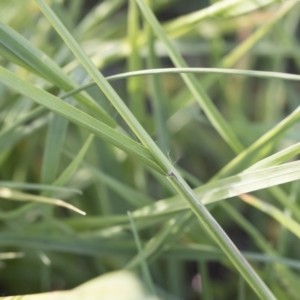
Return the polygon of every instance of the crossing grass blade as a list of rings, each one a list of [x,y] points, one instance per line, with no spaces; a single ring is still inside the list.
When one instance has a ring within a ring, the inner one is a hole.
[[[181,76],[187,86],[209,119],[213,126],[222,137],[231,147],[236,153],[242,152],[243,147],[237,139],[234,133],[223,117],[212,102],[200,84],[195,77],[191,74],[182,74]],[[164,31],[152,12],[142,0],[136,0],[145,18],[151,26],[154,33],[161,39],[165,46],[168,51],[169,56],[173,62],[176,67],[188,67],[181,55],[171,42]]]
[[[127,153],[133,154],[147,164],[162,174],[163,172],[160,167],[156,164],[148,151],[141,145],[115,130],[72,106],[62,101],[58,98],[48,93],[21,79],[12,73],[0,67],[0,81],[11,88],[28,97],[35,101],[39,104],[68,119],[70,121],[89,130],[97,136],[109,142],[123,150]]]
[[[299,168],[300,162],[299,161],[281,165],[243,173],[223,179],[217,181],[211,182],[194,189],[195,193],[202,203],[207,204],[211,203],[250,192],[255,191],[291,181],[298,180],[300,177],[300,173]],[[171,212],[183,210],[188,208],[187,204],[178,195],[170,198],[158,201],[150,205],[133,212],[133,217],[151,214],[155,215],[160,214],[167,214]]]
[[[227,176],[233,174],[250,167],[253,160],[255,156],[255,163],[260,156],[260,152],[261,152],[269,146],[272,145],[282,137],[284,133],[297,123],[300,117],[300,108],[297,108],[283,120],[275,126],[255,142],[250,146],[238,155],[217,173],[213,178],[218,178],[222,176]]]

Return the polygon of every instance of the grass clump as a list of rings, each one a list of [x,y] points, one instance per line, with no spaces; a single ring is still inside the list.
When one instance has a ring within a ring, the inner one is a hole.
[[[1,86],[0,177],[1,217],[0,241],[4,253],[10,251],[18,253],[3,267],[7,275],[3,283],[3,294],[33,293],[72,288],[96,276],[123,269],[138,273],[141,265],[148,293],[158,298],[169,299],[296,299],[299,292],[298,255],[292,245],[297,245],[300,209],[297,202],[299,173],[297,123],[300,116],[297,100],[297,87],[300,76],[291,73],[298,68],[297,31],[299,27],[299,2],[225,0],[213,3],[190,1],[191,7],[183,12],[184,3],[179,1],[121,0],[100,2],[91,7],[83,1],[62,1],[26,0],[20,5],[15,1],[3,0],[0,5],[3,20],[0,24],[0,82]],[[38,267],[38,272],[31,276],[24,275],[33,267]],[[24,283],[17,288],[11,283],[16,280]],[[24,205],[9,200],[30,201]],[[86,215],[77,216],[67,208]]]

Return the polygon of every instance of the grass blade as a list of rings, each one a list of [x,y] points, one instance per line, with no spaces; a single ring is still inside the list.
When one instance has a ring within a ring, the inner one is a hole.
[[[67,130],[68,120],[56,114],[52,114],[52,118],[49,125],[46,139],[46,143],[43,157],[41,173],[41,182],[47,184],[52,183],[56,178],[60,163],[61,153]]]
[[[38,49],[36,48],[24,38],[6,25],[0,22],[0,54],[9,60],[21,66],[45,79],[64,90],[67,91],[73,88],[76,88],[77,84],[69,76],[65,74],[59,66],[51,59]],[[86,108],[87,108],[89,112],[100,118],[105,123],[111,126],[115,127],[116,125],[113,119],[87,94],[79,94],[74,97]]]
[[[149,152],[144,147],[108,126],[70,105],[62,101],[58,98],[48,93],[21,79],[12,73],[0,67],[0,81],[14,90],[30,98],[39,104],[68,119],[70,121],[89,130],[97,136],[107,141],[126,152],[134,155],[152,168],[163,174],[163,172],[159,166],[154,161]]]
[[[62,200],[53,198],[50,198],[39,196],[28,194],[16,191],[6,188],[0,188],[0,197],[6,199],[10,200],[25,201],[32,201],[49,204],[60,206],[74,211],[80,214],[85,215],[85,212]]]
[[[242,151],[243,147],[237,139],[235,135],[232,130],[223,117],[211,101],[208,96],[204,90],[200,85],[195,77],[191,74],[182,74],[181,76],[184,81],[191,92],[200,105],[200,106],[206,114],[213,126],[227,143],[229,144],[234,151],[238,153]],[[152,12],[145,4],[143,0],[136,0],[145,17],[151,26],[155,34],[161,39],[168,51],[170,57],[176,67],[188,67],[180,54],[170,41]]]
[[[287,216],[274,206],[268,203],[262,201],[258,199],[258,198],[248,194],[244,194],[239,197],[245,202],[249,204],[266,213],[272,217],[276,220],[283,226],[290,230],[292,232],[299,238],[300,238],[300,224],[291,218]]]
[[[131,227],[134,237],[137,248],[138,248],[138,252],[140,259],[142,271],[144,275],[144,277],[147,283],[148,288],[152,295],[156,295],[155,289],[154,286],[146,260],[138,234],[138,233],[135,226],[133,218],[130,212],[127,213],[129,218]]]
[[[81,163],[93,140],[94,136],[95,135],[91,134],[89,136],[76,156],[73,160],[68,166],[62,173],[53,183],[54,186],[61,186],[67,183],[69,180],[73,175]]]
[[[60,192],[70,192],[79,194],[83,194],[82,193],[80,190],[67,187],[60,187],[49,185],[42,184],[28,183],[19,182],[5,181],[0,181],[0,187],[4,187],[16,189],[29,190],[49,191]]]

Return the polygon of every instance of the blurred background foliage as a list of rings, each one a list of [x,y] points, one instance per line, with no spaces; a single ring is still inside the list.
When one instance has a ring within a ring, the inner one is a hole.
[[[3,182],[51,184],[60,176],[78,153],[83,151],[69,178],[62,184],[69,188],[80,190],[80,195],[73,190],[37,191],[28,186],[25,190],[34,195],[62,198],[86,212],[87,216],[80,216],[61,207],[4,200],[0,201],[0,252],[14,252],[12,258],[0,260],[0,295],[35,293],[72,288],[99,275],[125,268],[140,272],[137,251],[127,214],[160,199],[168,198],[175,194],[164,177],[143,165],[133,157],[97,138],[88,141],[88,131],[44,109],[21,121],[37,107],[33,101],[12,91],[1,83],[0,88],[0,174],[1,186],[6,186]],[[191,67],[213,67],[294,73],[299,73],[299,23],[300,9],[297,3],[285,9],[286,3],[272,1],[240,1],[243,5],[239,7],[230,7],[220,13],[192,22],[192,16],[183,18],[217,2],[200,0],[152,0],[152,8],[174,45]],[[139,76],[112,81],[112,85],[142,124],[174,164],[180,168],[191,186],[196,187],[208,181],[236,155],[212,126],[178,74],[160,74],[155,76]],[[178,210],[155,217],[146,211],[134,220],[146,254],[151,276],[158,294],[164,299],[256,299],[255,295],[192,215]],[[75,0],[46,1],[105,76],[142,69],[174,66],[163,43],[152,36],[155,47],[154,62],[149,59],[147,26],[138,8],[124,0],[89,1]],[[279,299],[297,299],[299,288],[294,284],[299,278],[299,239],[271,217],[235,198],[227,200],[232,206],[215,205],[211,212],[240,250],[245,252],[256,270]],[[286,81],[234,75],[201,74],[196,76],[246,149],[299,106],[299,83]],[[0,0],[0,14],[1,26],[8,26],[53,60],[79,85],[87,84],[91,79],[49,23],[33,0]],[[3,34],[0,41],[0,64],[20,77],[53,94],[60,96],[71,87],[49,80],[42,67],[38,70],[5,46],[5,39]],[[299,190],[297,183],[289,183],[270,193],[264,190],[256,192],[256,196],[291,214],[283,199],[289,197],[296,203]],[[270,154],[300,142],[298,123],[289,130],[280,135],[250,161],[247,166]],[[130,137],[136,139],[101,91],[93,85],[86,90],[89,94]],[[270,259],[275,252],[287,260]],[[92,114],[94,110],[78,105],[82,110]],[[75,105],[74,99],[69,97],[66,101]]]

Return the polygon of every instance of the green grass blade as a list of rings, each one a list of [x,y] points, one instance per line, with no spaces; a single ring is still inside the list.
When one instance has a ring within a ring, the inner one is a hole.
[[[236,62],[250,50],[255,44],[269,33],[273,29],[275,24],[285,16],[299,1],[290,1],[282,4],[282,5],[275,15],[266,22],[253,34],[239,46],[235,49],[229,54],[222,59],[221,66],[224,67],[228,67],[233,66],[235,62]]]
[[[147,264],[146,258],[144,255],[144,254],[141,243],[139,238],[138,233],[135,226],[133,218],[130,212],[127,213],[129,218],[131,227],[134,237],[135,242],[138,249],[138,252],[140,259],[142,271],[144,275],[144,277],[147,283],[148,288],[152,295],[156,295],[156,294],[153,282],[152,281],[151,275]]]
[[[199,271],[201,280],[201,293],[203,296],[203,300],[211,300],[213,299],[209,276],[208,272],[208,268],[206,262],[200,261],[198,264]],[[202,299],[202,296],[201,297]]]
[[[103,255],[117,255],[121,252],[127,255],[132,255],[136,249],[134,242],[123,241],[121,246],[119,241],[112,241],[100,239],[83,239],[76,236],[47,235],[43,234],[23,233],[6,233],[2,232],[0,236],[1,245],[6,246],[11,246],[24,247],[32,249],[37,249],[51,251],[55,251],[75,254],[96,256]]]
[[[107,1],[102,1],[98,6],[89,12],[85,17],[78,25],[76,29],[76,34],[80,36],[82,35],[102,22],[111,16],[125,1],[126,0],[105,0]]]
[[[164,30],[172,37],[177,37],[182,35],[188,32],[202,21],[208,18],[225,16],[235,16],[261,7],[276,2],[273,0],[247,1],[233,0],[226,0],[213,3],[213,4],[208,7],[192,13],[185,15],[179,17],[169,22],[164,26]]]
[[[278,124],[260,138],[250,146],[242,152],[231,161],[214,176],[214,178],[218,178],[222,176],[225,176],[239,172],[249,167],[253,161],[258,159],[258,153],[267,147],[267,146],[276,141],[288,130],[299,120],[300,116],[300,108],[298,108]]]
[[[1,67],[0,68],[0,81],[14,90],[16,90],[20,93],[30,98],[39,104],[68,119],[70,121],[89,130],[97,136],[107,141],[126,152],[134,155],[152,168],[163,174],[163,172],[159,166],[154,162],[150,153],[143,146],[132,140],[108,126],[70,105],[62,101],[58,98],[48,93],[21,79],[15,75]]]
[[[120,181],[117,180],[98,169],[85,162],[82,162],[82,165],[86,168],[99,180],[105,185],[110,188],[130,203],[136,207],[140,207],[144,205],[147,205],[155,201],[154,200],[154,199],[139,191],[134,189]],[[66,155],[71,158],[74,159],[74,155],[70,153],[65,151]]]
[[[248,172],[211,182],[194,189],[194,192],[204,205],[243,194],[281,184],[299,179],[300,175],[299,167],[300,163],[298,160],[297,162],[288,163],[283,165],[271,167],[265,169]],[[178,195],[171,198],[158,201],[151,205],[138,210],[132,213],[135,217],[139,215],[168,213],[189,208],[187,205]]]
[[[289,209],[293,212],[292,213],[298,222],[300,222],[300,210],[299,203],[298,205],[295,201],[291,201],[291,200],[288,194],[282,189],[276,186],[269,188],[270,193],[271,193],[278,203],[280,203],[285,209]],[[296,183],[298,182],[294,182],[292,183]]]
[[[249,70],[228,69],[220,68],[160,68],[151,69],[127,72],[106,77],[107,81],[112,81],[130,77],[132,76],[151,75],[162,74],[193,73],[198,74],[205,73],[212,74],[237,75],[253,77],[269,79],[278,78],[278,79],[296,81],[300,81],[300,75],[283,73],[279,72],[272,72]],[[61,98],[66,98],[74,95],[79,92],[98,84],[95,82],[90,82],[68,92],[62,95]]]
[[[127,35],[130,51],[127,62],[129,71],[133,71],[138,70],[142,68],[142,60],[140,56],[138,44],[139,26],[140,20],[139,11],[135,0],[129,0],[128,14],[128,18],[127,23],[128,24]],[[145,111],[146,110],[144,98],[144,85],[143,78],[140,77],[136,78],[127,78],[127,88],[129,99],[129,107],[134,115],[141,120],[144,125],[146,116]]]
[[[44,108],[42,107],[38,107],[25,114],[17,120],[9,125],[2,129],[0,133],[0,141],[11,134],[17,127],[27,122],[40,116],[46,112],[47,110]]]
[[[0,22],[0,54],[9,60],[37,74],[48,81],[66,91],[76,87],[77,85],[69,76],[65,74],[59,66],[51,59],[42,52],[36,48],[24,38],[6,25]],[[114,121],[88,94],[78,94],[75,98],[85,107],[87,108],[89,112],[97,116],[105,123],[111,126],[115,127],[116,125]]]
[[[62,200],[53,198],[50,198],[39,196],[28,194],[16,191],[6,188],[0,188],[0,197],[8,200],[27,201],[32,201],[49,204],[60,206],[74,211],[80,214],[85,215],[85,212]]]
[[[245,202],[253,206],[269,215],[279,222],[280,224],[288,229],[292,232],[299,238],[300,238],[300,224],[291,218],[287,216],[274,206],[268,203],[264,202],[260,200],[256,197],[246,194],[240,195],[240,197],[244,202]]]
[[[41,172],[41,182],[47,184],[52,183],[55,179],[59,170],[60,163],[61,153],[67,130],[68,125],[68,121],[67,119],[55,114],[52,114],[52,118],[49,125],[47,134],[46,141],[43,158]]]
[[[231,146],[234,151],[238,153],[242,151],[243,147],[237,139],[234,133],[223,117],[211,101],[208,96],[195,77],[191,74],[182,74],[181,76],[187,86],[198,102],[212,124],[213,126],[227,143]],[[180,54],[170,41],[166,34],[150,9],[145,5],[144,1],[140,0],[136,0],[140,7],[145,17],[151,26],[155,34],[161,39],[168,51],[170,57],[176,67],[187,67],[186,63]]]
[[[299,294],[300,290],[295,283],[299,280],[289,269],[282,265],[280,265],[281,261],[280,255],[273,248],[258,229],[256,229],[254,225],[249,221],[236,209],[232,206],[227,203],[220,204],[222,208],[231,218],[234,221],[249,235],[260,250],[264,252],[264,255],[270,255],[271,260],[273,258],[276,263],[273,265],[277,277],[280,282],[287,287],[289,291],[294,297]],[[287,266],[292,267],[288,263]]]
[[[70,179],[73,175],[81,163],[93,140],[94,136],[95,135],[91,134],[89,136],[76,156],[73,160],[61,174],[53,183],[54,186],[62,186],[66,184]]]
[[[153,106],[154,116],[156,128],[157,142],[161,150],[166,154],[169,148],[169,139],[167,130],[166,125],[167,116],[165,98],[166,100],[163,90],[160,75],[150,76],[149,81],[150,85],[149,94],[152,100]],[[155,46],[153,33],[151,28],[149,24],[145,22],[145,29],[148,46],[147,48],[148,52],[148,57],[147,62],[148,70],[159,66],[159,62],[155,52]],[[151,0],[148,0],[150,8],[151,6]]]
[[[165,225],[146,245],[144,249],[144,254],[145,258],[149,259],[153,259],[153,256],[158,257],[169,248],[171,243],[181,234],[182,227],[188,223],[191,217],[191,212],[179,214],[175,217],[167,221]],[[141,262],[141,257],[135,256],[126,266],[127,269],[132,269],[137,267]]]
[[[0,183],[0,187],[5,187],[15,189],[30,190],[45,191],[64,192],[69,192],[73,193],[82,194],[82,192],[80,190],[67,187],[58,187],[50,185],[43,184],[27,183],[20,182],[4,181],[1,180]]]
[[[39,6],[45,15],[57,31],[74,54],[90,75],[109,100],[114,106],[129,126],[144,145],[146,147],[150,150],[150,149],[155,148],[157,153],[153,153],[155,158],[156,154],[157,155],[161,156],[159,149],[155,147],[150,147],[154,142],[132,114],[118,94],[115,91],[85,53],[83,51],[74,38],[67,30],[60,21],[46,4],[43,0],[36,0]]]
[[[264,168],[276,165],[278,165],[290,159],[300,153],[300,143],[295,144],[268,157],[256,163],[246,170],[245,172],[253,170],[258,169]]]

